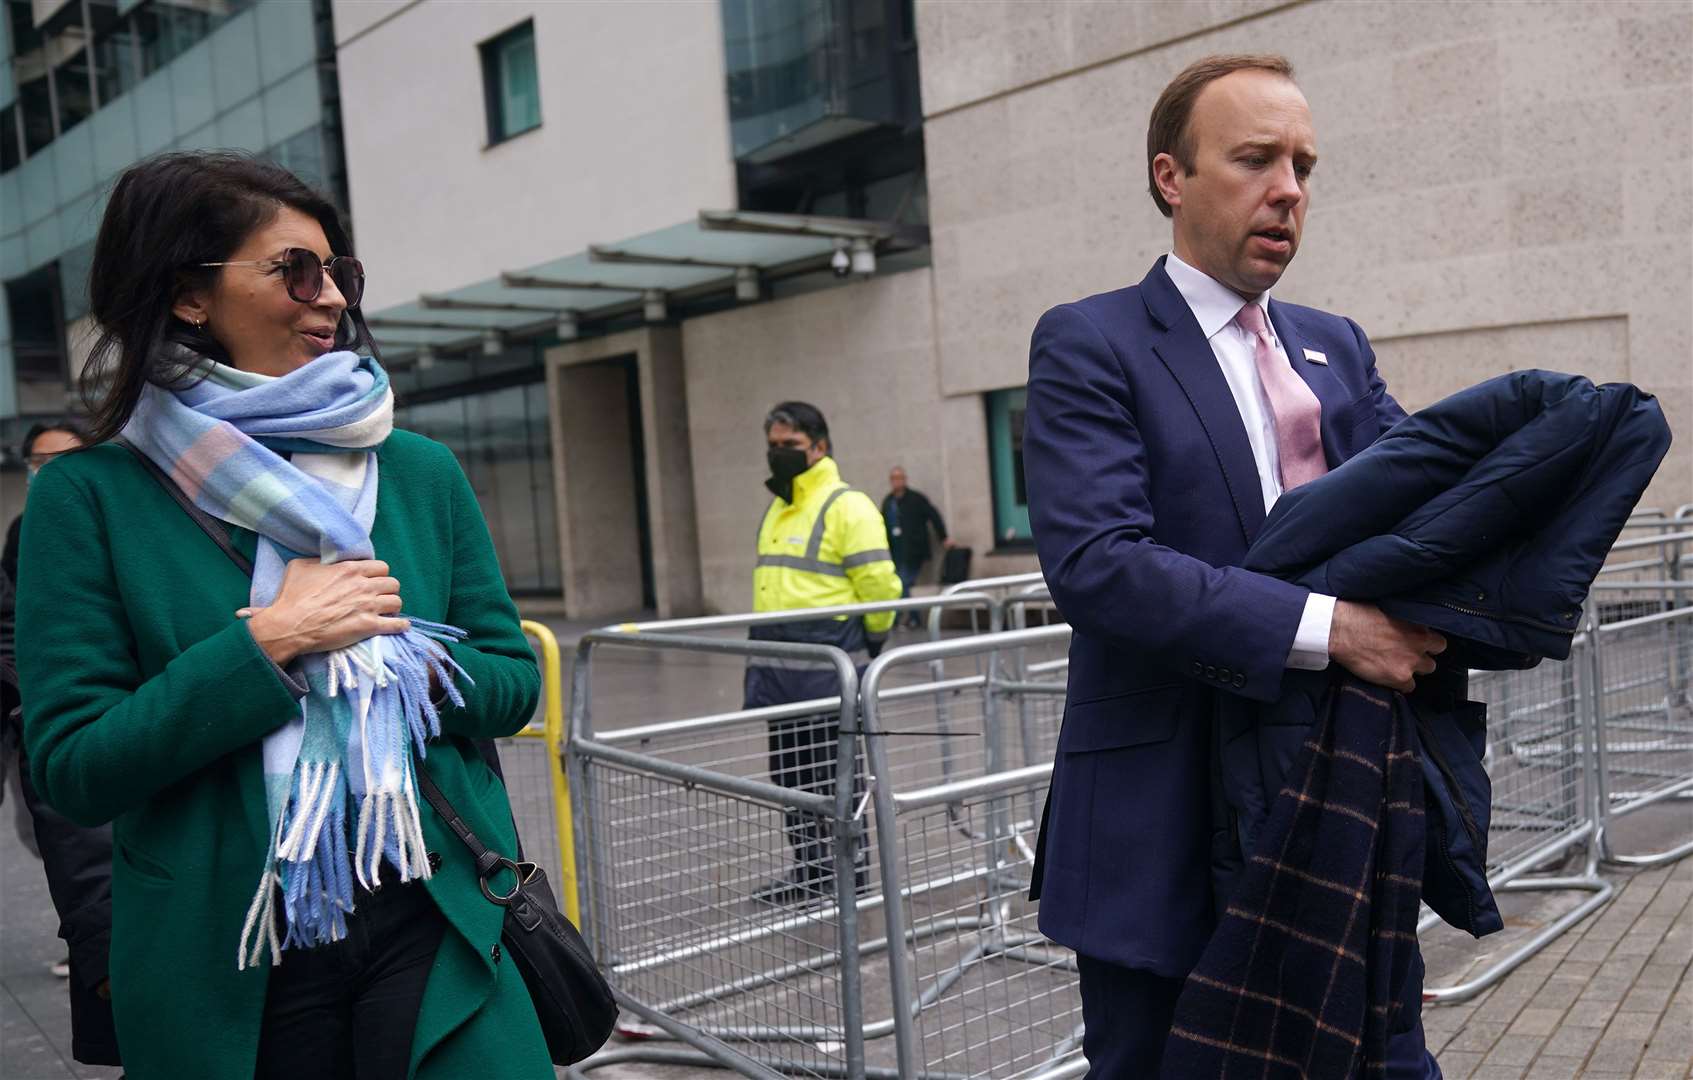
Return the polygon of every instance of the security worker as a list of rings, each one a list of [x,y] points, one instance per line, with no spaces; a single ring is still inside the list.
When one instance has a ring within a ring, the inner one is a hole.
[[[764,421],[771,477],[765,483],[775,496],[759,530],[754,586],[754,610],[761,612],[895,600],[903,593],[890,554],[884,519],[872,499],[844,482],[833,459],[826,420],[818,409],[804,402],[783,402],[771,410]],[[771,720],[769,737],[771,781],[798,790],[833,795],[839,733],[837,713]],[[789,810],[785,828],[797,862],[791,873],[756,894],[769,903],[796,904],[829,899],[835,890],[832,835],[815,817]],[[860,616],[817,619],[753,628],[753,639],[838,645],[861,669],[880,648],[896,619],[893,611]],[[837,696],[840,690],[834,668],[808,662],[785,663],[761,658],[750,662],[745,675],[745,707],[752,708]],[[861,790],[860,770],[854,767],[854,790]]]

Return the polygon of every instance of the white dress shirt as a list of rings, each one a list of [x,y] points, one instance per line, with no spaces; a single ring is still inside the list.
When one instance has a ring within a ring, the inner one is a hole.
[[[1216,358],[1243,421],[1256,466],[1266,514],[1282,493],[1274,416],[1255,363],[1253,337],[1234,323],[1234,318],[1247,301],[1226,286],[1170,253],[1166,258],[1165,270],[1193,313]],[[1336,598],[1313,592],[1309,595],[1286,667],[1320,671],[1329,665],[1328,643]],[[1265,307],[1266,323],[1275,353],[1283,363],[1289,362],[1268,316],[1268,291],[1251,301]]]

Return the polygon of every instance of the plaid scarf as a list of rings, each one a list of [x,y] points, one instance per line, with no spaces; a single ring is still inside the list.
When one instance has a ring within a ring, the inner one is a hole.
[[[1272,805],[1264,829],[1199,963],[1186,979],[1166,1046],[1162,1075],[1168,1078],[1253,1077],[1259,1080],[1334,1079],[1381,1075],[1389,1034],[1400,1006],[1396,995],[1406,980],[1414,954],[1425,845],[1424,798],[1412,707],[1402,696],[1343,674],[1330,681],[1299,757]]]
[[[270,843],[238,946],[237,967],[257,966],[266,952],[279,964],[285,947],[306,947],[337,941],[346,935],[345,915],[354,908],[353,879],[372,889],[385,858],[404,881],[431,876],[415,792],[413,752],[424,757],[426,740],[439,735],[439,717],[428,692],[432,673],[456,706],[465,703],[453,677],[465,675],[438,642],[463,639],[462,630],[413,618],[406,634],[377,636],[331,652],[305,655],[298,663],[308,688],[298,713],[262,741]],[[259,534],[249,603],[262,608],[276,599],[287,562],[304,556],[328,563],[374,558],[370,532],[376,511],[378,472],[376,449],[392,431],[393,398],[386,374],[374,360],[348,352],[329,353],[279,378],[239,371],[179,349],[173,358],[193,365],[204,378],[174,389],[146,386],[124,434],[210,515]],[[279,941],[274,905],[281,894],[287,934]]]

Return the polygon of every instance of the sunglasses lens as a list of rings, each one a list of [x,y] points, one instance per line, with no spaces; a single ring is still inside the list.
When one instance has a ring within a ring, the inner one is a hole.
[[[359,260],[345,255],[332,260],[330,272],[335,284],[349,307],[357,306],[361,299],[365,279],[364,268]]]
[[[308,249],[291,249],[286,256],[286,285],[290,297],[297,302],[310,303],[316,300],[321,292],[323,266],[317,255]]]

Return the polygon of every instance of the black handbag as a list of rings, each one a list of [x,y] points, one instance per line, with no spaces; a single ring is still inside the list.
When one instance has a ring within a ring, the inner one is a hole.
[[[489,901],[506,909],[500,940],[520,972],[531,997],[554,1065],[570,1065],[587,1058],[604,1044],[613,1032],[618,1013],[615,999],[580,934],[559,909],[542,868],[531,862],[508,859],[486,847],[457,813],[424,768],[415,771],[420,791],[446,824],[468,848],[476,865],[481,891]],[[253,573],[252,562],[233,547],[227,532],[211,516],[197,506],[163,470],[134,445],[121,438],[114,440],[130,450],[171,497],[245,574]],[[502,869],[512,870],[517,882],[505,895],[493,892],[488,880]]]
[[[456,813],[426,771],[418,769],[417,776],[420,792],[473,855],[483,896],[505,909],[501,940],[525,981],[546,1039],[551,1059],[556,1065],[572,1065],[598,1050],[611,1035],[619,1012],[614,997],[578,931],[559,910],[543,869],[532,862],[510,860],[487,848]],[[490,878],[503,868],[512,872],[516,882],[508,893],[498,894],[489,887]]]

